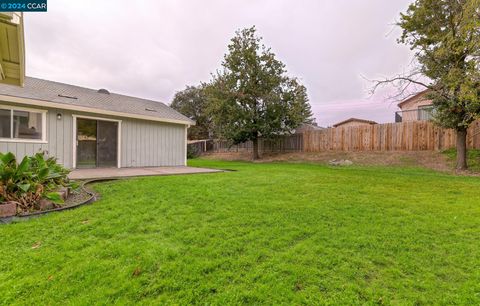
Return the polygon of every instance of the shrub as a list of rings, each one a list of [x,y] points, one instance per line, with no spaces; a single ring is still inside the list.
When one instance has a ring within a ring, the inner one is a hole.
[[[0,154],[0,203],[6,201],[11,201],[16,202],[19,209],[25,211],[31,211],[42,198],[46,198],[57,204],[63,203],[61,197],[55,191],[62,187],[72,188],[76,187],[74,183],[70,182],[67,176],[70,171],[57,163],[55,158],[46,158],[43,153],[38,153],[33,156],[25,156],[20,163],[17,163],[16,157],[12,153]]]
[[[197,145],[195,144],[189,144],[187,147],[187,159],[191,159],[200,156],[200,151]]]

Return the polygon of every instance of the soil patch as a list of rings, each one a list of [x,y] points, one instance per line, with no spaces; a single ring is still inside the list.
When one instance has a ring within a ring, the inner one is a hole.
[[[75,208],[92,202],[96,200],[96,194],[91,191],[84,186],[91,181],[85,182],[79,182],[80,186],[77,190],[70,192],[66,200],[62,205],[58,207],[45,210],[39,210],[23,214],[19,214],[14,216],[11,216],[0,218],[0,223],[9,223],[15,220],[26,219],[53,212],[65,210]]]
[[[351,160],[355,165],[376,166],[392,166],[415,167],[422,167],[444,172],[454,172],[454,164],[445,155],[440,152],[434,151],[395,152],[341,152],[327,151],[329,152],[307,153],[280,153],[276,154],[268,153],[263,155],[261,160],[254,162],[310,162],[326,164],[332,160]],[[248,152],[241,152],[237,153],[215,153],[204,155],[205,158],[210,159],[251,161],[251,154]]]
[[[85,202],[91,198],[91,194],[87,191],[85,185],[77,190],[70,193],[65,202],[62,206],[70,206]]]

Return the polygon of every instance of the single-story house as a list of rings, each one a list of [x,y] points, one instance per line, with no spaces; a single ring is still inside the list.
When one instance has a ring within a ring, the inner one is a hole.
[[[406,99],[398,104],[400,111],[396,111],[395,121],[397,122],[416,121],[427,120],[431,119],[432,104],[431,100],[427,98],[428,90],[424,90]]]
[[[377,124],[377,122],[369,120],[362,119],[356,118],[349,118],[349,119],[339,122],[333,125],[333,127],[346,127],[359,126],[372,125]]]
[[[81,168],[178,166],[186,164],[187,128],[195,122],[160,102],[111,93],[106,89],[95,90],[26,76],[23,87],[0,83],[0,152],[13,152],[20,159],[27,155],[42,151],[57,158],[58,162],[71,169]]]

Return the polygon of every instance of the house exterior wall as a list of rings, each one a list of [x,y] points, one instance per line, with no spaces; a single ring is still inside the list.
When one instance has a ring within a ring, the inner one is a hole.
[[[121,132],[120,157],[121,167],[143,167],[166,166],[176,166],[185,165],[186,155],[186,146],[185,125],[108,116],[92,113],[75,112],[59,109],[45,108],[47,112],[46,117],[46,143],[8,142],[0,140],[0,152],[12,152],[20,159],[27,155],[32,155],[41,151],[46,151],[48,155],[56,157],[58,162],[69,168],[73,168],[73,134],[73,115],[110,119],[121,120]],[[18,106],[13,104],[0,102],[0,105]],[[63,119],[57,120],[57,114],[61,114]],[[31,109],[41,109],[36,106]]]
[[[419,106],[431,105],[432,103],[432,101],[428,99],[427,99],[422,95],[421,95],[401,105],[400,108],[402,111],[413,110],[417,110]]]
[[[419,95],[421,96],[416,97],[409,101],[401,105],[400,108],[402,112],[402,120],[403,122],[408,121],[417,121],[418,119],[418,114],[417,110],[422,106],[427,106],[433,104],[431,100],[426,99],[424,95]]]
[[[161,123],[157,122],[132,119],[122,120],[121,163],[122,167],[136,167],[159,166],[176,166],[185,165],[186,151],[186,136],[185,125]]]

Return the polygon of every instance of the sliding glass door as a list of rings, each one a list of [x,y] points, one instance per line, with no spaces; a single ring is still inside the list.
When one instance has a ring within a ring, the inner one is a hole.
[[[117,167],[117,143],[118,123],[109,121],[97,121],[97,167]]]
[[[77,164],[76,162],[77,168],[96,168],[97,152],[97,120],[82,119],[78,118],[77,121]]]
[[[77,118],[77,156],[76,168],[117,167],[118,143],[118,122],[95,120],[91,119]]]

